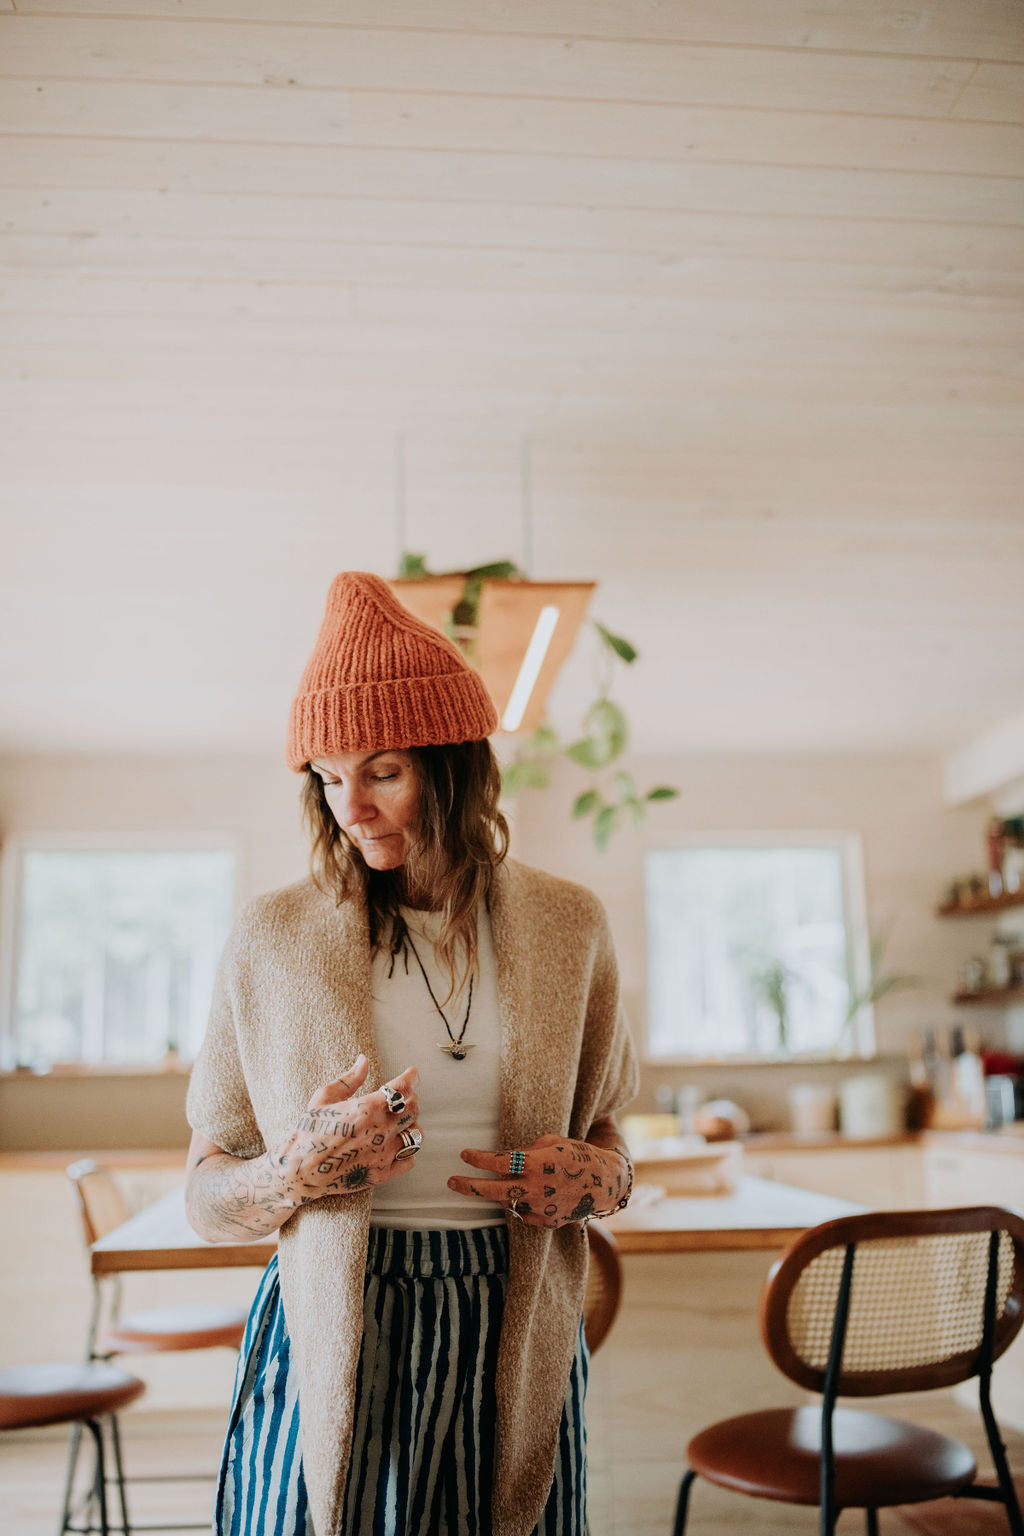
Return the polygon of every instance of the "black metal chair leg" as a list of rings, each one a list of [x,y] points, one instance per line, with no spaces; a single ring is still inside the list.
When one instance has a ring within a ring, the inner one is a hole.
[[[72,1503],[75,1475],[81,1443],[82,1423],[77,1421],[72,1425],[68,1451],[68,1463],[66,1476],[65,1493],[60,1530],[60,1536],[64,1536],[72,1515]]]
[[[123,1536],[130,1536],[131,1529],[128,1515],[126,1489],[126,1480],[123,1465],[120,1433],[118,1420],[116,1414],[110,1416],[111,1434],[114,1453],[116,1475],[118,1486]]]
[[[689,1495],[696,1473],[691,1470],[687,1470],[681,1481],[672,1536],[683,1536],[687,1519]]]
[[[107,1511],[106,1494],[106,1473],[102,1426],[97,1420],[87,1418],[83,1422],[93,1435],[96,1453],[95,1486],[99,1515],[101,1536],[110,1536]]]
[[[836,1529],[841,1510],[837,1505],[830,1504],[821,1506],[820,1513],[820,1528],[821,1536],[835,1536]]]
[[[866,1520],[866,1528],[867,1536],[879,1536],[877,1511],[871,1507],[865,1510]]]

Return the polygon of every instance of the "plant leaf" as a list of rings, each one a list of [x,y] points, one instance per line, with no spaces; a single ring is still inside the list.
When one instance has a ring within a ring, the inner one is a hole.
[[[399,563],[398,578],[413,579],[422,578],[429,575],[425,554],[403,551]]]
[[[543,725],[536,728],[527,741],[526,745],[528,751],[544,756],[550,756],[557,755],[562,749],[560,740],[557,734],[550,726]]]
[[[525,788],[546,788],[549,782],[547,773],[539,763],[531,759],[513,760],[502,771],[502,792],[509,796],[513,796]]]
[[[604,643],[622,660],[628,664],[635,662],[638,658],[638,653],[631,643],[623,637],[613,633],[599,621],[595,620],[595,625]]]
[[[591,737],[604,743],[607,750],[604,762],[609,762],[625,750],[629,739],[628,723],[622,709],[610,699],[602,698],[597,700],[588,713],[586,723],[589,728]]]
[[[513,561],[507,559],[493,562],[475,567],[466,572],[467,577],[476,579],[481,582],[487,579],[526,580],[525,575],[521,568]]]
[[[584,767],[591,769],[598,769],[604,766],[610,759],[606,746],[592,738],[584,738],[566,748],[566,754],[573,761]]]
[[[597,850],[603,853],[606,849],[610,838],[617,824],[619,817],[618,807],[604,806],[596,815],[594,825],[594,839]]]
[[[644,821],[646,816],[646,806],[640,799],[635,796],[629,796],[622,803],[631,813],[634,823],[638,825]]]
[[[647,792],[645,798],[649,801],[661,801],[673,799],[679,797],[680,791],[675,788],[667,786],[657,786]]]
[[[618,771],[614,777],[614,782],[618,791],[621,803],[628,803],[630,799],[635,798],[636,792],[635,781],[630,773],[623,771]]]
[[[574,820],[579,820],[593,812],[602,804],[601,797],[596,790],[591,789],[580,794],[576,799],[573,805],[572,814]]]

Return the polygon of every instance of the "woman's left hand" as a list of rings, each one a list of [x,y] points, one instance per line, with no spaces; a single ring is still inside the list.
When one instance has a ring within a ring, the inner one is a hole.
[[[463,1161],[496,1177],[453,1176],[447,1186],[455,1192],[499,1202],[529,1225],[554,1228],[613,1211],[628,1190],[629,1168],[624,1155],[588,1142],[547,1134],[522,1149],[523,1172],[510,1175],[511,1153],[469,1149],[461,1152]]]

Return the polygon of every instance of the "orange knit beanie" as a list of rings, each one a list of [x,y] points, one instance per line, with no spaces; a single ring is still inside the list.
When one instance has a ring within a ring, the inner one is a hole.
[[[465,661],[455,644],[401,606],[384,579],[365,572],[342,572],[332,582],[318,639],[291,707],[287,752],[288,765],[298,773],[315,757],[331,754],[436,745],[484,739],[498,727],[497,713],[479,674]]]

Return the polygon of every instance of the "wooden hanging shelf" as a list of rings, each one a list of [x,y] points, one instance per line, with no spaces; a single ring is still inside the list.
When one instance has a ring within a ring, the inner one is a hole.
[[[979,915],[996,913],[1004,910],[1024,905],[1024,890],[1011,893],[1004,893],[998,896],[984,896],[968,904],[944,904],[937,908],[937,915],[941,917],[969,917]]]
[[[1024,984],[1016,984],[1008,987],[994,988],[986,988],[976,992],[959,991],[953,996],[952,1001],[956,1006],[974,1006],[993,1007],[1019,1005],[1024,1005]]]
[[[482,586],[479,605],[479,626],[475,634],[457,633],[456,637],[471,662],[476,665],[494,701],[504,730],[530,732],[543,722],[546,700],[560,669],[570,653],[595,588],[594,582],[541,582],[486,579]],[[388,583],[401,603],[423,621],[445,632],[449,614],[462,595],[465,576],[449,574],[440,576],[392,579]],[[506,722],[505,715],[525,657],[543,610],[554,610],[557,616],[520,721],[515,726]]]

